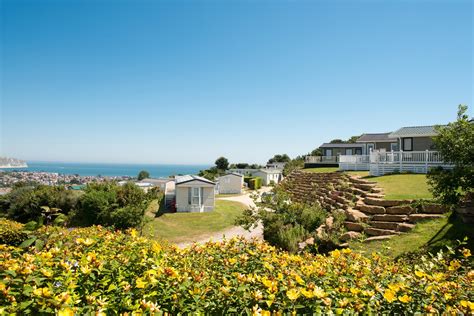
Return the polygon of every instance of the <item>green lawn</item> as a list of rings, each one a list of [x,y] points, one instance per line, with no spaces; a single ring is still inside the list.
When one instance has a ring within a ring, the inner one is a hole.
[[[446,246],[454,247],[458,245],[458,240],[461,241],[468,236],[468,241],[466,247],[474,251],[474,232],[469,224],[464,223],[453,214],[449,217],[427,221],[418,223],[414,229],[410,232],[385,241],[376,241],[365,243],[355,241],[350,243],[350,248],[362,253],[369,254],[373,252],[382,252],[394,258],[407,253],[420,252],[436,252],[441,249],[445,249]]]
[[[397,174],[393,175],[387,175],[379,177],[370,177],[366,180],[377,182],[378,186],[384,189],[385,199],[432,199],[433,197],[428,188],[429,188],[427,181],[426,175],[422,174]]]
[[[167,240],[173,243],[192,241],[204,237],[208,234],[220,231],[234,225],[235,218],[242,213],[246,209],[245,205],[234,201],[216,200],[216,207],[212,212],[200,213],[167,213],[155,218],[145,226],[144,230],[145,234],[154,237]]]
[[[387,175],[379,177],[370,177],[368,171],[346,171],[346,173],[359,176],[368,179],[366,180],[377,182],[378,186],[384,189],[385,199],[432,199],[433,197],[429,190],[426,175],[420,174],[403,174]],[[303,171],[316,173],[335,172],[339,169],[335,167],[325,167],[321,168],[311,168],[303,169]]]

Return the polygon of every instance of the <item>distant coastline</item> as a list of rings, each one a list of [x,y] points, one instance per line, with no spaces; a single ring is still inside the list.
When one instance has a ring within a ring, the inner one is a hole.
[[[151,177],[165,177],[180,174],[196,174],[201,170],[209,168],[209,165],[189,165],[167,164],[130,164],[108,163],[84,163],[62,162],[49,162],[27,161],[28,168],[10,168],[6,169],[0,168],[1,171],[15,171],[42,172],[47,172],[71,175],[90,176],[128,176],[135,177],[141,170],[145,170],[149,172]]]

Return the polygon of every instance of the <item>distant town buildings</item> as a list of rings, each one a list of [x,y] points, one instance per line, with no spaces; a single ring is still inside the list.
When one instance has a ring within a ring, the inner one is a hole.
[[[132,178],[128,176],[113,177],[97,176],[90,176],[68,175],[55,173],[43,172],[12,171],[4,171],[0,173],[0,187],[10,187],[17,183],[36,183],[46,185],[77,185],[86,184],[92,182],[98,182],[110,180],[129,180]]]

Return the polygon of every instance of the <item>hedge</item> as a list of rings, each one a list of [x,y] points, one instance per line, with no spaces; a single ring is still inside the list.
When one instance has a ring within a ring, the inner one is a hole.
[[[254,177],[249,180],[249,188],[253,190],[256,190],[261,188],[262,186],[262,179],[259,177]]]
[[[38,237],[45,241],[43,249],[32,248],[24,249],[0,244],[0,314],[50,314],[69,315],[126,313],[130,314],[218,314],[241,313],[264,315],[287,313],[326,314],[356,313],[363,314],[463,313],[468,314],[474,311],[472,287],[474,280],[474,272],[469,263],[470,251],[461,248],[457,258],[441,253],[433,257],[422,257],[415,263],[397,262],[375,253],[367,257],[347,249],[334,251],[327,255],[294,255],[280,251],[264,242],[256,241],[249,242],[239,239],[193,246],[187,249],[165,248],[155,241],[139,236],[135,230],[125,232],[113,231],[100,227],[69,229],[45,227],[38,231]]]

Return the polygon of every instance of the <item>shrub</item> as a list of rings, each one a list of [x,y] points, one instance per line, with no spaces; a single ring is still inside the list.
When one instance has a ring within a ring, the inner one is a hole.
[[[79,202],[77,211],[72,215],[71,220],[73,225],[86,226],[97,224],[108,226],[112,226],[122,229],[132,227],[138,227],[143,221],[143,217],[150,201],[160,195],[155,190],[148,194],[132,183],[127,183],[121,187],[111,182],[105,183],[94,183],[87,186],[84,193]]]
[[[43,211],[42,207],[46,207],[60,209],[63,214],[68,214],[76,207],[79,197],[77,192],[67,190],[62,186],[55,186],[38,185],[34,186],[20,186],[13,188],[13,190],[2,198],[2,206],[4,215],[11,219],[25,223],[33,220],[36,221],[43,215]]]
[[[262,179],[259,177],[253,177],[249,180],[248,185],[249,183],[249,188],[253,190],[257,190],[261,188],[262,186]]]
[[[43,249],[24,249],[0,245],[0,314],[52,314],[58,312],[62,315],[109,314],[263,314],[362,314],[471,314],[474,310],[471,291],[474,274],[469,263],[470,252],[459,248],[459,259],[443,253],[433,256],[420,257],[416,263],[397,262],[375,253],[367,257],[347,249],[334,251],[327,255],[302,254],[294,255],[282,252],[264,242],[235,239],[218,243],[195,245],[185,249],[163,247],[155,241],[138,236],[135,230],[115,232],[99,227],[80,228],[71,230],[55,227],[45,227],[40,230],[45,242]]]

